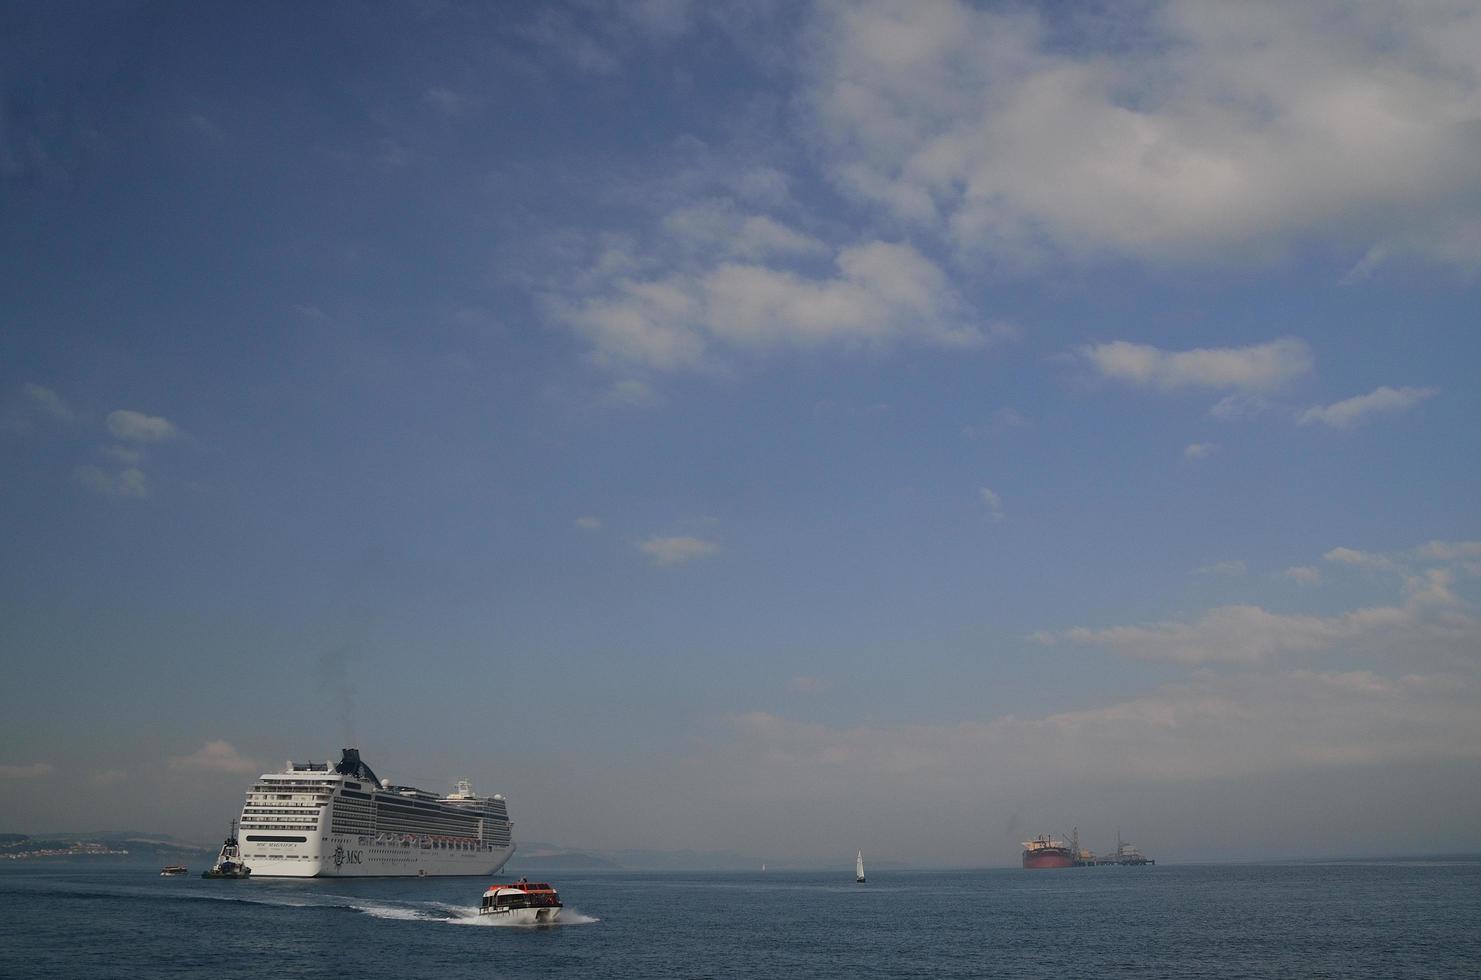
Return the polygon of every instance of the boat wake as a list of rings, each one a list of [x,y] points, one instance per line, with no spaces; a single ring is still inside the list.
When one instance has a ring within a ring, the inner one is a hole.
[[[375,918],[390,920],[428,922],[489,927],[539,928],[596,923],[601,920],[570,908],[564,909],[561,916],[556,922],[525,925],[479,915],[477,907],[460,906],[442,902],[370,900],[343,896],[323,896],[322,900],[276,902],[270,901],[262,903],[298,906],[340,907]]]
[[[528,929],[541,929],[590,924],[602,921],[598,918],[586,915],[568,906],[563,909],[559,918],[552,922],[526,923],[515,922],[502,917],[479,915],[477,908],[459,909],[457,915],[448,920],[451,924],[484,927]]]
[[[526,928],[543,928],[594,923],[601,920],[567,907],[556,922],[525,926],[478,914],[478,907],[423,900],[370,899],[357,896],[329,894],[265,894],[254,888],[248,891],[239,888],[171,891],[167,895],[153,887],[88,887],[85,891],[66,888],[44,890],[60,897],[97,899],[100,895],[129,899],[148,899],[170,903],[202,901],[283,908],[338,909],[386,920]]]

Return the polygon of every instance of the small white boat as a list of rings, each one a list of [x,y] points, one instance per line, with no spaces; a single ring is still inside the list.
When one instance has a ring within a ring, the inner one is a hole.
[[[186,865],[168,865],[163,868],[160,873],[161,876],[183,876],[188,874],[188,869]]]
[[[862,855],[862,850],[859,850],[856,860],[856,883],[865,883],[866,879]]]
[[[548,883],[530,882],[522,877],[517,883],[490,886],[484,893],[479,911],[480,916],[489,916],[516,924],[527,925],[555,923],[563,906],[555,889]]]

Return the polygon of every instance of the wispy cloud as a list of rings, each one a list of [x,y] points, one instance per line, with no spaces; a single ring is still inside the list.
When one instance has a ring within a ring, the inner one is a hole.
[[[1312,566],[1292,566],[1282,571],[1282,577],[1302,585],[1315,585],[1321,582],[1321,570]]]
[[[152,416],[132,410],[116,410],[107,416],[107,426],[109,431],[115,438],[144,443],[160,442],[174,438],[178,435],[178,428],[167,419],[159,416]]]
[[[22,435],[32,432],[39,421],[61,426],[69,425],[77,420],[77,414],[62,396],[51,389],[41,385],[27,382],[21,386],[19,401],[0,417],[0,428],[13,433]]]
[[[259,773],[263,770],[256,762],[243,756],[238,750],[224,740],[213,740],[207,742],[194,752],[185,756],[170,758],[169,765],[171,769],[183,771],[231,774],[246,774]]]
[[[1199,567],[1196,571],[1200,574],[1207,575],[1214,575],[1230,577],[1236,577],[1245,575],[1247,571],[1247,564],[1242,560],[1224,560]]]
[[[639,549],[656,564],[662,566],[676,566],[713,555],[719,551],[719,546],[714,542],[695,537],[685,536],[657,537],[647,538],[638,545]]]
[[[462,94],[446,87],[434,86],[423,91],[423,101],[445,118],[452,119],[459,117],[470,111],[474,106],[473,100]]]
[[[991,520],[995,522],[1002,521],[1005,515],[1002,500],[999,494],[988,488],[984,487],[979,489],[979,498],[986,507]]]
[[[69,423],[75,420],[76,414],[67,402],[53,390],[34,383],[27,383],[22,386],[25,395],[34,411],[41,416],[50,420],[61,423]]]
[[[1336,547],[1323,554],[1323,559],[1329,562],[1351,565],[1371,569],[1388,570],[1396,567],[1392,559],[1384,555],[1343,547]]]
[[[1481,560],[1481,541],[1476,540],[1460,541],[1447,541],[1433,540],[1415,550],[1419,558],[1443,561]]]
[[[1183,457],[1187,460],[1192,460],[1203,459],[1213,455],[1217,448],[1216,444],[1208,442],[1191,443],[1185,447],[1183,451]]]
[[[574,523],[576,527],[585,530],[599,530],[602,526],[602,521],[597,517],[589,515],[577,518]]]
[[[1169,781],[1427,759],[1481,758],[1481,719],[1474,682],[1465,676],[1408,674],[1392,679],[1369,671],[1296,671],[1220,674],[1205,671],[1138,697],[1097,708],[1035,717],[1003,716],[984,721],[835,727],[755,711],[730,718],[734,754],[727,759],[727,777],[748,786],[767,785],[814,797],[851,784],[860,774],[889,777],[917,787],[964,787],[985,782],[1009,782],[1025,793],[1072,778],[1088,782],[1126,780]]]
[[[1349,428],[1376,414],[1392,414],[1400,412],[1438,393],[1439,389],[1430,387],[1404,387],[1396,388],[1381,386],[1370,393],[1336,402],[1326,406],[1314,406],[1299,414],[1298,421],[1302,424],[1322,423],[1335,428]]]
[[[149,497],[151,493],[150,485],[146,472],[135,466],[126,466],[115,473],[96,466],[86,465],[76,468],[75,473],[78,480],[95,491],[107,496],[142,499]]]
[[[1237,348],[1220,348],[1168,351],[1148,345],[1122,341],[1083,346],[1078,352],[1102,377],[1130,384],[1167,390],[1192,387],[1249,389],[1260,390],[1280,385],[1310,372],[1313,360],[1309,346],[1298,338],[1285,338],[1263,344]]]
[[[54,767],[47,763],[32,763],[30,764],[0,764],[0,779],[21,780],[39,778],[49,775],[55,771]]]
[[[607,404],[618,407],[633,409],[651,408],[662,404],[664,400],[662,395],[646,382],[634,379],[625,379],[614,382],[607,390],[604,399]]]
[[[1062,642],[1102,647],[1126,658],[1187,664],[1255,664],[1284,655],[1313,653],[1386,635],[1416,641],[1434,628],[1452,637],[1459,632],[1481,643],[1481,625],[1457,609],[1447,570],[1434,570],[1406,582],[1407,598],[1403,605],[1368,607],[1333,616],[1274,613],[1254,605],[1233,605],[1215,608],[1192,620],[1174,620],[1097,629],[1079,627],[1059,632],[1039,632],[1030,638],[1047,646]]]

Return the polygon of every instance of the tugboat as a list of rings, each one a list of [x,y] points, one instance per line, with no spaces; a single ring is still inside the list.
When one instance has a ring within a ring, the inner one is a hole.
[[[548,883],[529,882],[525,877],[514,883],[490,886],[484,893],[478,913],[522,925],[551,924],[556,921],[563,906],[555,889]]]
[[[166,865],[160,872],[160,876],[183,876],[189,873],[186,865]]]
[[[208,879],[245,879],[250,876],[251,870],[241,859],[236,832],[237,821],[233,818],[230,831],[223,844],[216,862],[212,868],[202,873],[202,877]]]

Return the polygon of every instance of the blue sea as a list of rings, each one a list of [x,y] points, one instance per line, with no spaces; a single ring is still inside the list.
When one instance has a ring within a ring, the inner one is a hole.
[[[230,882],[158,877],[157,868],[74,862],[16,862],[0,871],[0,978],[439,978],[802,978],[1305,977],[1372,978],[1481,976],[1481,861],[1441,861],[1202,865],[1033,871],[873,872],[867,885],[855,885],[849,873],[566,873],[548,876],[566,903],[563,923],[553,927],[490,926],[474,912],[485,883],[473,878]]]

